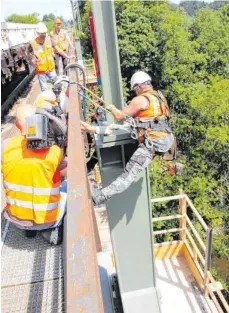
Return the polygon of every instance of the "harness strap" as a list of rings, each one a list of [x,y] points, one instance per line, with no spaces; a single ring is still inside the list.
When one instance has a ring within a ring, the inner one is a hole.
[[[163,132],[170,133],[172,132],[170,127],[168,121],[167,117],[163,117],[161,118],[157,118],[145,120],[135,120],[135,125],[136,128],[147,129],[152,129],[152,131],[159,131]]]

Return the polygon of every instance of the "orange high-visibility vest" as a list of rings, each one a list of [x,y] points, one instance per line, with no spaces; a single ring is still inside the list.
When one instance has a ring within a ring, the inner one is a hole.
[[[56,222],[60,215],[60,207],[59,203],[60,199],[60,174],[57,168],[63,156],[62,150],[57,146],[55,145],[49,148],[40,150],[31,150],[26,147],[26,140],[25,136],[16,136],[12,137],[4,149],[2,163],[3,183],[6,193],[6,207],[8,214],[18,219],[32,221],[36,225]]]
[[[143,96],[147,98],[149,102],[149,105],[147,109],[145,110],[140,111],[136,114],[135,119],[139,120],[143,118],[148,118],[148,119],[152,118],[152,119],[157,117],[168,116],[168,112],[166,107],[165,106],[160,104],[159,99],[154,95],[150,93],[150,91],[147,92],[140,95]],[[152,132],[151,129],[148,129],[148,133],[150,138],[158,138],[167,135],[166,133],[157,131],[158,132]],[[143,139],[142,136],[144,132],[144,131],[140,129],[139,132],[139,141],[140,143]]]
[[[50,32],[50,36],[55,40],[57,46],[64,51],[66,51],[67,47],[66,38],[66,33],[65,31],[61,29],[59,33],[56,33],[55,29]],[[56,52],[55,50],[54,48],[54,52]]]
[[[52,53],[52,45],[50,37],[46,37],[46,38],[43,44],[39,44],[36,39],[32,40],[30,43],[32,47],[34,54],[37,58],[36,63],[36,73],[44,73],[54,71],[55,67],[55,65]]]

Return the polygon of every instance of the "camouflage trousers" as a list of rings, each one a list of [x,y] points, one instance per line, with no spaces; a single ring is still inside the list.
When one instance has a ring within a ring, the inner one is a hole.
[[[155,156],[155,152],[153,152],[151,148],[147,148],[144,143],[141,143],[130,159],[125,168],[123,173],[114,181],[108,186],[102,189],[95,190],[92,196],[93,202],[97,205],[101,204],[105,202],[113,196],[120,193],[124,192],[135,180],[138,174],[148,166],[153,160]],[[171,134],[170,135],[152,139],[153,146],[155,151],[159,152],[164,153],[168,151],[172,145],[175,137]]]
[[[107,200],[113,196],[114,195],[121,193],[127,189],[135,180],[138,174],[150,164],[153,160],[155,155],[154,154],[151,149],[146,148],[145,144],[140,144],[138,148],[134,153],[127,164],[124,170],[123,174],[122,174],[113,182],[108,186],[104,188],[101,190],[106,199]]]

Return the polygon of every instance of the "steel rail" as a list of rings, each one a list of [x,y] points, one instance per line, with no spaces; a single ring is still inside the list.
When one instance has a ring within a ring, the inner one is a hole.
[[[25,76],[15,88],[8,96],[6,100],[1,104],[1,112],[3,118],[5,114],[9,109],[10,109],[21,93],[25,87],[27,83],[29,83],[33,78],[35,74],[35,70],[32,71],[32,72]]]
[[[65,259],[65,303],[66,313],[93,313],[104,313],[99,276],[99,270],[97,261],[96,240],[96,235],[95,228],[93,224],[92,204],[90,192],[88,185],[84,147],[84,142],[80,126],[81,107],[78,96],[78,86],[74,84],[70,86],[70,92],[68,141],[68,168],[67,172],[68,182],[68,207],[66,224],[65,249],[64,253]],[[70,81],[77,81],[76,71],[70,70]]]

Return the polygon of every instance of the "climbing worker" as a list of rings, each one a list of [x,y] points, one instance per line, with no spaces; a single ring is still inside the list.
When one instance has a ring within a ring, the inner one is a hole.
[[[54,39],[51,39],[47,34],[47,29],[46,25],[40,22],[38,26],[37,32],[38,36],[30,42],[30,47],[29,52],[33,52],[35,58],[35,62],[36,72],[38,79],[40,85],[41,91],[45,91],[47,88],[47,80],[54,81],[56,77],[55,66],[53,55],[53,49],[65,58],[70,59],[75,56],[69,56],[61,49],[57,45]]]
[[[36,236],[37,231],[41,231],[41,235],[50,243],[55,245],[60,243],[62,239],[63,228],[62,223],[64,215],[66,211],[67,188],[67,184],[65,180],[61,182],[61,171],[67,167],[67,162],[63,157],[63,153],[60,147],[56,145],[41,149],[32,149],[28,147],[26,133],[32,134],[37,131],[33,126],[29,131],[25,120],[34,115],[36,108],[28,104],[20,104],[16,111],[16,125],[21,134],[17,136],[4,140],[2,144],[2,164],[3,184],[6,196],[6,207],[4,211],[4,217],[20,229],[24,229],[26,237],[32,237]]]
[[[50,32],[50,34],[51,38],[55,41],[58,48],[65,52],[67,51],[68,46],[70,46],[70,47],[73,52],[74,48],[73,45],[66,31],[62,29],[62,21],[58,18],[57,17],[54,21],[54,23],[55,29]],[[60,59],[61,59],[63,66],[63,71],[67,65],[67,58],[65,57],[61,54],[59,52],[55,47],[54,49],[55,54],[54,58],[55,62],[55,67],[57,75],[61,74],[60,73],[59,67]]]
[[[142,71],[138,71],[131,77],[131,87],[135,92],[137,96],[133,98],[129,105],[122,110],[118,110],[115,106],[111,105],[108,109],[110,110],[116,120],[119,121],[129,120],[132,132],[139,143],[138,149],[134,153],[127,164],[122,175],[105,188],[99,189],[95,189],[92,195],[93,202],[97,205],[104,203],[113,196],[126,190],[134,181],[137,175],[152,162],[156,154],[164,154],[170,150],[174,142],[174,137],[168,124],[168,117],[169,113],[166,99],[162,94],[154,90],[151,84],[151,77],[146,73]],[[82,131],[97,133],[102,132],[96,127],[81,121],[81,127]]]

